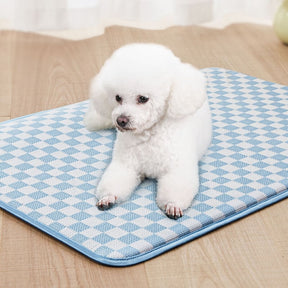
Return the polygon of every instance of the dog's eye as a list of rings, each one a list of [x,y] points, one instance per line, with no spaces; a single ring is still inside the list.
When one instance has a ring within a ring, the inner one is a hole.
[[[146,103],[149,99],[149,98],[145,96],[139,95],[137,98],[137,102],[141,104]]]
[[[115,99],[118,103],[121,103],[122,101],[122,96],[121,98],[118,94],[117,96],[116,94]]]

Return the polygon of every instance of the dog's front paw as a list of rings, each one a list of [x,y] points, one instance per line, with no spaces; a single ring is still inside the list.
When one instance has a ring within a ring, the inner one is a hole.
[[[167,205],[166,203],[165,209],[165,213],[169,218],[177,220],[179,218],[183,216],[183,212],[181,208],[177,207],[174,203],[168,203]]]
[[[111,208],[116,202],[117,197],[116,196],[108,195],[109,196],[105,196],[99,200],[96,204],[96,206],[97,206],[99,210],[106,210]]]

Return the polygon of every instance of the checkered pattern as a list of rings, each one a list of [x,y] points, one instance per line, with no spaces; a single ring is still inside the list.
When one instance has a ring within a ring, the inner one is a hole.
[[[87,101],[60,108],[31,115],[5,122],[0,125],[0,206],[18,216],[25,215],[25,220],[58,238],[96,260],[103,259],[132,259],[196,232],[222,219],[227,219],[237,213],[262,202],[286,190],[288,183],[288,87],[257,79],[235,72],[217,68],[204,69],[208,79],[208,94],[213,117],[213,143],[200,164],[200,191],[191,207],[182,218],[176,221],[167,218],[158,208],[155,202],[156,184],[154,180],[146,180],[141,184],[128,202],[121,204],[110,210],[102,212],[95,207],[94,189],[111,159],[113,145],[115,138],[115,130],[109,130],[91,133],[84,128],[82,123],[83,115],[87,109]]]

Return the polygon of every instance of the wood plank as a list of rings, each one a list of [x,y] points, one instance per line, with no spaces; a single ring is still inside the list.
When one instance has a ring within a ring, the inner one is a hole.
[[[10,116],[11,105],[12,97],[12,85],[11,74],[13,70],[11,60],[12,62],[13,45],[13,41],[12,40],[15,34],[11,32],[9,33],[5,31],[0,31],[0,88],[0,117],[5,117]]]
[[[10,117],[6,116],[0,116],[0,122],[6,121],[10,119]]]

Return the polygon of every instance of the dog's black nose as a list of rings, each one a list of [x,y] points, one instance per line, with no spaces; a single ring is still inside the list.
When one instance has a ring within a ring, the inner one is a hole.
[[[129,122],[129,118],[127,116],[121,115],[117,118],[117,123],[120,127],[124,128],[128,123]]]

